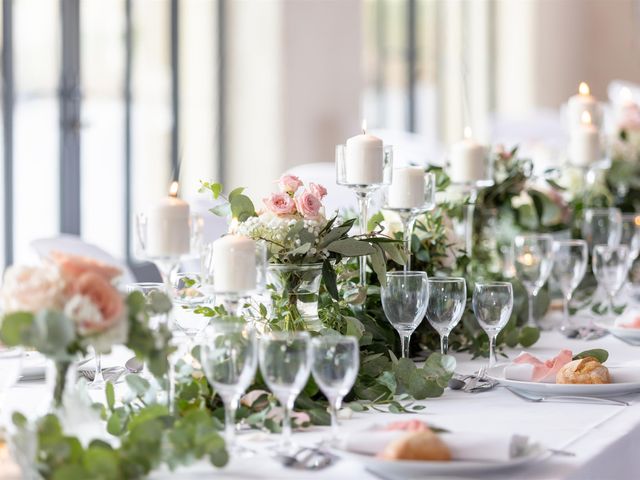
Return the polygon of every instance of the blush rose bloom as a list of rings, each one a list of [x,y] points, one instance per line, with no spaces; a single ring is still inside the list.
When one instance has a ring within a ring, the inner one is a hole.
[[[305,218],[310,219],[316,219],[318,216],[322,205],[319,199],[314,194],[307,190],[305,190],[301,195],[296,198],[296,204],[298,212]]]
[[[310,184],[309,182],[309,191],[319,199],[322,200],[327,194],[327,189],[323,186],[322,185],[311,182]]]
[[[123,320],[125,311],[124,301],[120,293],[102,276],[94,272],[85,272],[71,282],[67,287],[71,297],[65,308],[65,313],[74,320],[81,335],[91,335],[109,330]]]
[[[263,200],[265,205],[269,211],[277,215],[290,215],[296,213],[296,204],[294,200],[288,194],[284,193],[273,193],[270,198]]]
[[[50,264],[44,266],[13,266],[8,268],[5,274],[2,289],[2,302],[5,313],[10,313],[20,311],[35,313],[47,309],[53,310],[62,308],[64,301],[64,292],[65,284],[58,269]]]
[[[278,182],[281,192],[290,194],[294,194],[304,183],[296,176],[292,175],[283,175]]]
[[[106,280],[110,282],[121,275],[122,271],[118,268],[96,260],[91,258],[67,254],[57,251],[53,251],[50,256],[51,260],[57,265],[65,279],[71,279],[76,278],[84,273],[91,272],[98,274]]]

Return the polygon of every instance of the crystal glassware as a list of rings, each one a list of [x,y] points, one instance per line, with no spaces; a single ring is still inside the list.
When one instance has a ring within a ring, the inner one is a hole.
[[[384,186],[391,185],[393,165],[393,147],[388,145],[383,147],[380,151],[380,165],[371,165],[371,168],[380,171],[380,175],[372,175],[368,178],[356,178],[350,170],[349,163],[347,159],[347,145],[337,145],[335,157],[336,169],[336,181],[338,185],[341,185],[353,190],[357,197],[358,203],[358,216],[360,231],[362,235],[368,233],[368,210],[372,194]],[[366,285],[366,256],[359,256],[359,284],[362,286]],[[363,135],[366,130],[365,125],[363,125]]]
[[[473,307],[474,313],[480,325],[487,334],[489,339],[490,349],[489,367],[495,366],[496,358],[495,348],[496,338],[500,332],[508,322],[513,308],[513,288],[511,283],[505,282],[494,282],[492,283],[476,283],[473,295]]]
[[[406,201],[396,202],[400,192],[392,192],[396,184],[394,184],[388,187],[385,192],[384,199],[384,210],[388,210],[394,212],[398,217],[402,225],[403,237],[403,245],[406,258],[404,268],[405,272],[411,270],[411,238],[415,224],[419,216],[435,208],[436,178],[433,173],[424,173],[424,187],[420,197],[415,199],[411,198],[401,198]]]
[[[254,330],[244,322],[234,322],[218,321],[211,324],[203,331],[203,339],[200,345],[200,359],[204,373],[217,394],[221,397],[224,404],[225,414],[225,437],[227,448],[233,452],[238,450],[235,441],[235,417],[239,402],[242,395],[250,385],[256,373],[258,358],[257,338]]]
[[[426,311],[429,294],[427,273],[418,271],[389,272],[386,276],[386,286],[382,286],[381,297],[383,307],[386,317],[399,334],[401,341],[402,358],[409,358],[410,337],[423,319]]]
[[[332,430],[331,443],[335,445],[339,444],[339,426],[337,413],[341,406],[343,398],[349,393],[356,379],[359,367],[359,345],[356,337],[329,335],[316,337],[312,341],[312,362],[311,366],[314,378],[321,390],[327,398],[329,402],[331,417],[331,426]]]
[[[206,305],[211,303],[211,298],[205,291],[203,284],[201,275],[194,272],[188,273],[178,273],[173,276],[171,281],[172,287],[172,297],[175,307],[173,312],[174,316],[174,326],[192,340],[206,327],[209,322],[209,318],[193,312],[195,307]]]
[[[259,339],[259,364],[263,379],[280,403],[283,409],[284,414],[281,439],[279,449],[283,452],[288,452],[292,449],[291,432],[291,413],[293,409],[295,400],[306,384],[311,370],[310,337],[307,332],[269,332]]]
[[[622,217],[622,226],[620,244],[627,245],[629,248],[629,266],[631,267],[640,253],[640,215],[636,214],[624,214]]]
[[[608,245],[614,247],[619,244],[622,233],[622,215],[620,210],[616,208],[608,208],[604,209],[585,209],[581,231],[584,240],[586,240],[590,250],[596,245]]]
[[[137,283],[132,283],[125,285],[125,290],[127,293],[131,293],[135,291],[140,292],[144,297],[147,304],[149,305],[154,302],[154,297],[165,295],[169,297],[169,289],[164,283],[154,282],[141,282]],[[150,327],[155,329],[162,324],[168,325],[169,321],[169,317],[166,313],[159,315],[150,315],[149,319]]]
[[[461,319],[465,309],[467,296],[465,279],[460,277],[433,277],[428,279],[428,289],[429,293],[426,312],[426,318],[433,328],[440,334],[441,354],[448,354],[448,336]]]
[[[608,298],[610,310],[613,315],[614,311],[614,300],[615,296],[620,290],[626,281],[629,267],[629,249],[627,245],[619,245],[614,247],[607,245],[597,245],[593,247],[592,268],[598,284],[605,292]]]
[[[573,293],[579,285],[584,277],[588,264],[588,246],[585,240],[560,240],[553,243],[553,251],[554,259],[553,263],[552,274],[556,281],[559,285],[563,295],[563,321],[559,329],[564,332],[571,329],[570,315],[569,308]]]
[[[536,322],[534,316],[534,309],[535,297],[546,282],[551,272],[553,264],[553,237],[545,234],[534,234],[532,235],[519,235],[515,237],[513,245],[514,249],[513,260],[517,278],[523,283],[528,295],[528,324],[531,326],[536,326]]]

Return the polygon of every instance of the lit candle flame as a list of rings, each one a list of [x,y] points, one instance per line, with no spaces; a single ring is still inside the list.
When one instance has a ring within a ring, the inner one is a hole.
[[[179,187],[179,185],[177,181],[173,181],[171,185],[169,191],[169,196],[176,198],[178,193]]]
[[[520,260],[523,265],[527,266],[531,266],[533,265],[535,260],[533,255],[528,252],[523,254]]]
[[[361,127],[362,125],[362,133],[365,134],[366,134],[367,127],[367,123],[366,119],[363,119],[362,122]]]
[[[463,134],[465,139],[471,139],[472,137],[472,130],[470,126],[465,126]]]
[[[587,112],[586,110],[582,112],[581,117],[581,123],[585,125],[589,125],[592,123],[592,119],[591,115],[588,110]]]
[[[585,96],[590,95],[590,89],[587,83],[585,82],[581,82],[579,85],[579,94]]]
[[[637,227],[640,227],[640,215],[638,215],[637,217],[636,215],[634,222]]]

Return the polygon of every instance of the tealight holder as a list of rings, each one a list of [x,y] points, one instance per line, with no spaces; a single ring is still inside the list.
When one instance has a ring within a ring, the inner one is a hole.
[[[255,258],[256,273],[255,284],[249,285],[245,288],[227,288],[217,275],[215,262],[213,262],[213,243],[207,244],[203,260],[203,284],[206,285],[206,291],[215,298],[214,304],[221,304],[229,315],[236,316],[240,316],[243,306],[251,297],[262,294],[265,290],[266,286],[267,270],[268,265],[267,256],[267,248],[264,241],[256,241]]]
[[[403,249],[406,258],[404,268],[405,272],[411,270],[411,238],[417,219],[422,215],[434,209],[436,204],[435,196],[436,192],[436,176],[432,173],[425,173],[425,179],[422,204],[412,207],[406,207],[398,206],[390,196],[389,188],[385,189],[383,208],[385,210],[393,212],[398,216],[402,225],[403,237]]]
[[[464,241],[466,254],[470,257],[472,256],[473,246],[473,223],[475,208],[477,201],[479,190],[495,185],[493,179],[491,178],[480,179],[472,181],[458,182],[452,182],[452,185],[458,189],[462,194],[468,198],[463,209]]]
[[[338,185],[344,186],[352,190],[355,194],[357,198],[358,210],[358,216],[361,236],[368,234],[368,211],[371,199],[373,194],[383,187],[391,184],[392,179],[393,157],[393,146],[389,145],[383,147],[380,157],[381,167],[379,175],[370,175],[370,180],[364,178],[360,179],[351,173],[347,161],[347,149],[345,145],[336,145],[336,181]],[[359,286],[366,286],[366,255],[359,257]]]

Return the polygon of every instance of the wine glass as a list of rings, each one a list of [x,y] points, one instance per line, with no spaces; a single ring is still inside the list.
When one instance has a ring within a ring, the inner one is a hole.
[[[210,303],[210,296],[205,292],[201,275],[192,271],[191,273],[179,273],[173,276],[171,280],[172,290],[172,299],[177,308],[174,309],[174,322],[175,326],[192,340],[206,327],[209,322],[209,318],[193,312],[193,308]]]
[[[339,441],[339,426],[337,413],[341,406],[343,398],[348,394],[356,379],[359,367],[359,345],[356,337],[330,335],[313,338],[311,343],[312,363],[312,371],[316,382],[328,400],[330,407],[332,432],[331,443],[337,445]]]
[[[492,283],[476,283],[473,295],[473,309],[476,317],[480,325],[487,334],[489,338],[490,346],[490,352],[489,367],[494,366],[496,362],[495,345],[496,337],[508,322],[513,308],[513,288],[510,282],[494,282]]]
[[[203,340],[200,344],[200,358],[203,370],[208,380],[223,401],[225,412],[225,438],[228,449],[241,453],[235,443],[235,417],[240,398],[253,381],[257,369],[258,355],[257,340],[255,332],[250,326],[243,322],[233,322],[219,321],[211,324],[203,331]]]
[[[551,272],[553,264],[553,239],[550,235],[544,234],[534,234],[532,235],[519,235],[514,238],[514,254],[513,258],[516,275],[523,284],[528,294],[528,324],[532,326],[536,326],[536,322],[534,318],[534,301],[535,297],[546,282]]]
[[[461,319],[465,309],[466,303],[466,283],[464,278],[458,277],[437,277],[428,279],[428,285],[429,295],[426,312],[426,318],[433,328],[439,333],[440,337],[441,353],[446,355],[448,351],[448,336]]]
[[[611,312],[614,313],[614,298],[624,284],[626,280],[629,267],[629,247],[626,245],[619,245],[614,247],[607,245],[597,245],[593,247],[592,269],[599,286],[604,290],[607,295]]]
[[[296,398],[305,386],[308,379],[311,367],[310,342],[310,335],[306,332],[271,332],[260,338],[259,345],[259,360],[260,368],[264,381],[276,397],[283,408],[284,414],[281,439],[279,448],[283,453],[291,450],[293,445],[291,441],[291,413]]]
[[[629,246],[629,266],[631,267],[640,253],[640,215],[634,214],[624,214],[622,217],[622,225],[620,243]]]
[[[399,334],[401,340],[402,358],[409,358],[410,336],[421,322],[425,314],[429,294],[428,285],[428,278],[425,272],[412,271],[390,272],[386,274],[386,285],[381,288],[381,298],[384,311],[387,318]]]
[[[604,209],[586,209],[584,215],[582,226],[582,235],[592,250],[595,245],[603,245],[616,246],[620,241],[622,233],[622,215],[620,210],[616,208],[608,208]]]
[[[141,282],[137,283],[132,283],[125,285],[125,292],[130,293],[136,291],[141,293],[145,299],[147,305],[152,304],[155,296],[164,295],[169,296],[168,288],[164,283],[154,282]],[[168,314],[155,314],[149,316],[149,323],[151,328],[155,329],[162,324],[168,324]]]
[[[563,295],[563,320],[560,330],[564,332],[571,329],[569,309],[573,293],[584,277],[588,263],[588,246],[586,241],[582,240],[561,240],[553,243],[554,260],[552,272],[553,276],[559,285]]]

